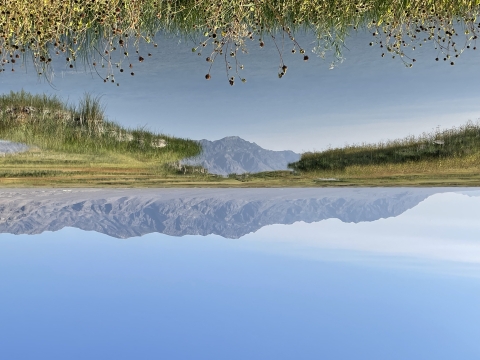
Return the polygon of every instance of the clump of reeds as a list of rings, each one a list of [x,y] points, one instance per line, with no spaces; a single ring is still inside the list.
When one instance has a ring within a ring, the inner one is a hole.
[[[310,152],[302,154],[301,159],[297,162],[289,164],[289,168],[299,171],[343,171],[348,168],[357,167],[378,166],[390,164],[415,163],[424,161],[463,158],[480,153],[480,122],[469,122],[461,127],[444,130],[437,129],[430,133],[424,133],[419,136],[410,136],[406,138],[373,144],[352,145],[318,152]]]
[[[35,95],[22,91],[6,94],[0,96],[0,139],[10,140],[36,146],[42,149],[66,152],[97,154],[103,152],[113,152],[134,155],[141,159],[152,159],[164,157],[165,153],[176,153],[179,159],[198,155],[202,149],[197,142],[154,133],[143,129],[127,129],[107,119],[105,115],[105,108],[102,104],[100,97],[94,97],[86,93],[77,105],[68,105],[55,96]]]
[[[209,0],[91,0],[75,1],[53,0],[3,0],[0,9],[0,71],[14,71],[16,66],[31,58],[39,74],[52,74],[52,59],[56,56],[64,57],[66,68],[75,68],[77,59],[81,59],[94,69],[104,82],[119,84],[116,77],[121,74],[136,74],[129,68],[151,56],[139,45],[142,41],[157,46],[155,35],[159,32],[184,36],[194,40],[192,52],[201,56],[209,63],[205,79],[210,80],[213,63],[218,59],[224,62],[228,81],[232,86],[237,78],[243,82],[241,55],[248,51],[248,46],[276,46],[280,59],[278,75],[281,79],[287,72],[287,61],[283,53],[284,48],[308,60],[307,50],[294,37],[300,31],[313,31],[318,41],[313,50],[323,58],[328,51],[334,51],[334,59],[341,61],[344,42],[350,31],[364,29],[372,34],[371,45],[380,47],[381,56],[390,55],[399,59],[407,66],[412,66],[416,60],[412,51],[426,43],[433,43],[435,51],[431,58],[454,65],[456,58],[467,49],[475,50],[478,33],[477,17],[480,12],[480,0],[439,0],[435,1],[399,0],[288,0],[217,0],[213,2]]]

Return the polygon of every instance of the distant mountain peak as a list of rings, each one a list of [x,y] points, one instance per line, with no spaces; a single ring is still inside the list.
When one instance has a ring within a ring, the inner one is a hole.
[[[247,141],[243,139],[238,136],[228,136],[221,139],[215,141],[230,140],[239,140],[247,142]]]
[[[181,163],[191,165],[200,165],[207,169],[210,173],[221,175],[227,175],[231,173],[253,173],[266,171],[287,170],[287,164],[293,162],[300,160],[300,154],[297,154],[290,150],[280,151],[267,150],[254,143],[248,141],[236,136],[229,136],[215,141],[203,140],[199,141],[202,146],[202,152],[198,157],[183,160]]]

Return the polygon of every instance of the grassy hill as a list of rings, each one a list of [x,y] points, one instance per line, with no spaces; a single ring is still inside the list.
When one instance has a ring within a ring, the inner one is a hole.
[[[359,178],[363,177],[376,178],[391,176],[416,175],[427,175],[440,177],[445,174],[458,173],[473,173],[478,172],[480,165],[480,123],[469,122],[463,126],[442,131],[438,130],[420,135],[374,144],[368,144],[354,145],[317,152],[304,153],[299,161],[288,165],[290,169],[300,172],[315,174],[323,178]]]
[[[0,179],[42,177],[66,177],[70,179],[95,176],[111,178],[116,181],[137,176],[165,176],[174,174],[179,171],[195,170],[199,169],[181,167],[177,165],[180,159],[198,155],[202,147],[195,141],[168,136],[151,132],[144,129],[128,129],[108,120],[105,115],[104,108],[99,99],[86,94],[78,105],[68,105],[55,96],[33,95],[22,91],[17,93],[13,92],[0,96],[0,139],[24,143],[30,146],[31,150],[25,153],[0,157]]]

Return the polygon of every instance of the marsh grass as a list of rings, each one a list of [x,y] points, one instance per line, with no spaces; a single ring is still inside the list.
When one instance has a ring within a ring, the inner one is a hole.
[[[155,133],[142,129],[127,129],[107,119],[105,115],[105,108],[102,104],[100,98],[86,94],[80,101],[78,105],[70,105],[63,103],[57,96],[35,95],[23,91],[0,95],[0,139],[21,142],[44,150],[62,153],[89,154],[97,156],[106,156],[110,154],[134,158],[139,161],[154,161],[160,163],[166,163],[197,155],[201,149],[197,142]]]
[[[395,173],[426,173],[434,171],[447,171],[451,169],[460,170],[480,166],[480,123],[469,122],[463,126],[442,131],[438,129],[430,133],[374,144],[351,145],[340,148],[329,149],[325,151],[302,154],[301,159],[297,162],[289,164],[289,168],[303,172],[320,172],[332,176],[340,174],[344,176],[366,174]]]
[[[373,34],[371,44],[379,48],[379,54],[395,57],[409,67],[415,62],[412,51],[426,43],[432,43],[434,48],[432,58],[454,63],[455,58],[468,49],[476,49],[480,0],[443,0],[429,1],[407,0],[218,0],[86,0],[82,1],[48,0],[2,0],[0,10],[0,66],[3,71],[15,70],[15,66],[31,59],[39,74],[49,77],[52,72],[52,58],[59,56],[65,59],[66,68],[75,68],[78,59],[92,68],[103,81],[119,84],[117,78],[121,71],[149,58],[150,54],[142,44],[158,45],[155,36],[159,33],[183,37],[191,41],[193,53],[208,61],[206,78],[211,79],[212,65],[217,60],[223,62],[227,80],[232,86],[236,79],[245,80],[242,74],[242,56],[252,46],[264,47],[268,43],[279,51],[279,78],[286,74],[288,62],[284,52],[292,52],[308,61],[306,44],[299,44],[295,38],[297,33],[307,31],[315,34],[317,41],[313,49],[316,54],[324,58],[328,52],[335,54],[333,64],[342,60],[342,51],[346,37],[354,30],[362,30]],[[128,70],[122,74],[135,73]]]

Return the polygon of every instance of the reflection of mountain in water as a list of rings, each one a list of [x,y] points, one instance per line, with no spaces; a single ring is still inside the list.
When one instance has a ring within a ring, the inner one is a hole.
[[[279,170],[287,170],[288,163],[297,162],[300,158],[300,154],[297,154],[292,151],[278,151],[266,150],[255,144],[242,139],[236,136],[233,136],[214,141],[202,140],[199,141],[202,146],[202,153],[198,156],[181,162],[192,165],[198,164],[207,169],[210,173],[222,175],[227,175],[231,173],[237,173],[237,174]]]
[[[36,234],[45,231],[56,231],[65,227],[72,227],[104,233],[114,237],[125,238],[156,232],[175,236],[216,234],[228,238],[237,238],[271,224],[290,224],[297,221],[316,222],[330,218],[337,218],[345,222],[373,221],[381,218],[394,217],[415,206],[432,194],[446,191],[446,189],[401,189],[189,189],[131,190],[0,190],[0,233],[27,234]]]

